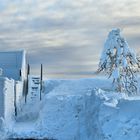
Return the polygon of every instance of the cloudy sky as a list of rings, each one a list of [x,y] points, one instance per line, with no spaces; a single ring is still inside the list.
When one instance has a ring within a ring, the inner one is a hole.
[[[136,52],[139,52],[140,38],[140,0],[72,0],[0,0],[0,51],[15,50],[20,50],[24,49],[27,51],[27,55],[28,61],[32,68],[32,73],[40,74],[39,73],[40,62],[44,64],[44,72],[47,78],[67,78],[88,77],[92,77],[94,72],[97,68],[99,57],[108,33],[111,29],[117,27],[121,29],[124,36],[127,40],[130,47],[134,48]]]

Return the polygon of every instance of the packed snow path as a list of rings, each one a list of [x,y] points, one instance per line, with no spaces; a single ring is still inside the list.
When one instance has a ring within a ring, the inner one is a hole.
[[[8,130],[7,135],[8,135],[14,138],[51,138],[59,140],[128,140],[139,140],[140,136],[140,123],[139,125],[140,117],[140,97],[128,97],[122,93],[115,93],[108,90],[112,88],[112,84],[109,80],[99,79],[82,79],[80,80],[47,80],[45,84],[45,94],[42,101],[37,102],[27,103],[22,111],[22,117],[20,116],[17,121]],[[26,115],[29,113],[31,115]],[[36,114],[36,117],[33,116]]]

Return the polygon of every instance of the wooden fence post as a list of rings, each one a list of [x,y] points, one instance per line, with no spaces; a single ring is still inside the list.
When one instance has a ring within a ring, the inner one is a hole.
[[[41,63],[41,67],[40,80],[40,101],[42,99],[42,95],[41,94],[42,90],[42,86],[43,74],[43,65]]]
[[[16,97],[16,81],[14,81],[14,102],[15,112],[15,116],[17,116],[17,110]]]
[[[27,72],[26,77],[27,75],[26,80],[26,88],[25,99],[25,104],[26,102],[27,99],[26,98],[27,98],[28,90],[28,84],[29,80],[28,77],[30,73],[30,65],[28,63],[27,68]]]

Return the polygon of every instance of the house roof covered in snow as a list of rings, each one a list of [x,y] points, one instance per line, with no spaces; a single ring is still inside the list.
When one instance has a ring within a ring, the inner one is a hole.
[[[0,52],[0,67],[2,70],[2,75],[0,76],[5,77],[11,78],[15,80],[20,80],[21,76],[19,75],[22,75],[22,72],[25,73],[25,51],[11,51],[7,52]]]

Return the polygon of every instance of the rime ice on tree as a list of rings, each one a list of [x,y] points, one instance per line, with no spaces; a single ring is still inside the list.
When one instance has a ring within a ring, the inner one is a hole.
[[[137,93],[137,80],[136,73],[139,67],[139,61],[136,55],[132,49],[130,49],[126,41],[120,34],[120,29],[113,29],[109,34],[104,46],[104,48],[100,59],[99,66],[99,72],[104,71],[111,77],[113,78],[113,83],[117,91],[124,91],[130,94]]]

